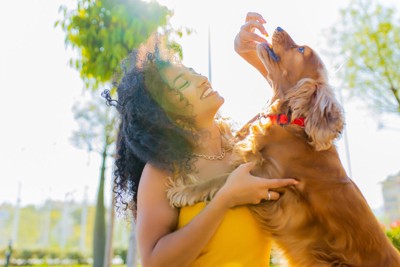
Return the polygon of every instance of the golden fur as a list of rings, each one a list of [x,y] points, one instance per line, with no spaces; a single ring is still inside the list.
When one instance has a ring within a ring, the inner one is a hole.
[[[267,119],[256,118],[236,134],[240,140],[233,148],[232,169],[244,162],[252,161],[258,163],[251,173],[265,178],[294,177],[300,181],[299,185],[278,189],[282,197],[276,201],[266,201],[256,205],[249,205],[267,235],[271,237],[282,250],[291,266],[313,266],[400,267],[400,255],[387,238],[359,189],[347,175],[342,165],[333,142],[339,136],[344,124],[343,113],[328,83],[325,67],[319,57],[311,48],[307,47],[302,51],[285,31],[276,29],[273,36],[273,50],[261,45],[257,49],[258,55],[268,71],[267,78],[274,91],[268,114],[291,113],[291,120],[301,117],[305,117],[305,128],[293,124],[279,125]],[[228,175],[223,175],[204,182],[188,182],[182,179],[171,186],[167,193],[172,205],[179,207],[193,204],[200,201],[209,201],[224,183]]]

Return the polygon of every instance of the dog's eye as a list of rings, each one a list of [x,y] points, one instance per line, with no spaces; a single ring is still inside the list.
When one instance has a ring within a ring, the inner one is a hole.
[[[298,47],[298,51],[303,54],[304,54],[304,52],[305,48],[303,47]]]

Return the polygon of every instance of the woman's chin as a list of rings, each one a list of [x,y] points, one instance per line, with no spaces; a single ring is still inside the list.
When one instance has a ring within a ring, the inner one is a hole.
[[[225,101],[225,99],[221,96],[219,96],[219,104],[217,110],[218,111],[224,103]]]

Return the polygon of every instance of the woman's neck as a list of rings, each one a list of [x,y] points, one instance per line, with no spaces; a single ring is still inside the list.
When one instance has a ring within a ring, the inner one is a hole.
[[[219,128],[216,122],[214,120],[213,122],[206,126],[204,126],[200,128],[198,128],[198,132],[200,137],[198,144],[198,146],[196,147],[194,152],[200,154],[213,155],[217,155],[221,154],[222,146],[221,133]]]

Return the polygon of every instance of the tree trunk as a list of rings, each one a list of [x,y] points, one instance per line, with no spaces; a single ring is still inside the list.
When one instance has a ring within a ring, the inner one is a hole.
[[[84,197],[82,205],[81,218],[81,224],[80,243],[80,251],[84,253],[86,250],[86,244],[85,244],[87,228],[88,207],[87,202],[87,192],[88,188],[86,185],[84,188]]]
[[[94,227],[93,246],[93,267],[103,267],[104,261],[105,250],[106,232],[105,218],[104,195],[104,191],[105,173],[106,167],[107,151],[108,147],[106,143],[102,153],[102,163],[100,171],[100,181],[98,190],[96,207]]]
[[[107,230],[106,249],[104,264],[104,267],[109,267],[112,265],[113,251],[113,243],[115,214],[114,208],[115,204],[115,194],[113,188],[113,184],[111,187],[111,205],[109,209],[109,218]]]
[[[130,235],[129,238],[129,243],[126,262],[126,267],[136,267],[137,265],[137,246],[135,226],[134,219],[132,218]]]

